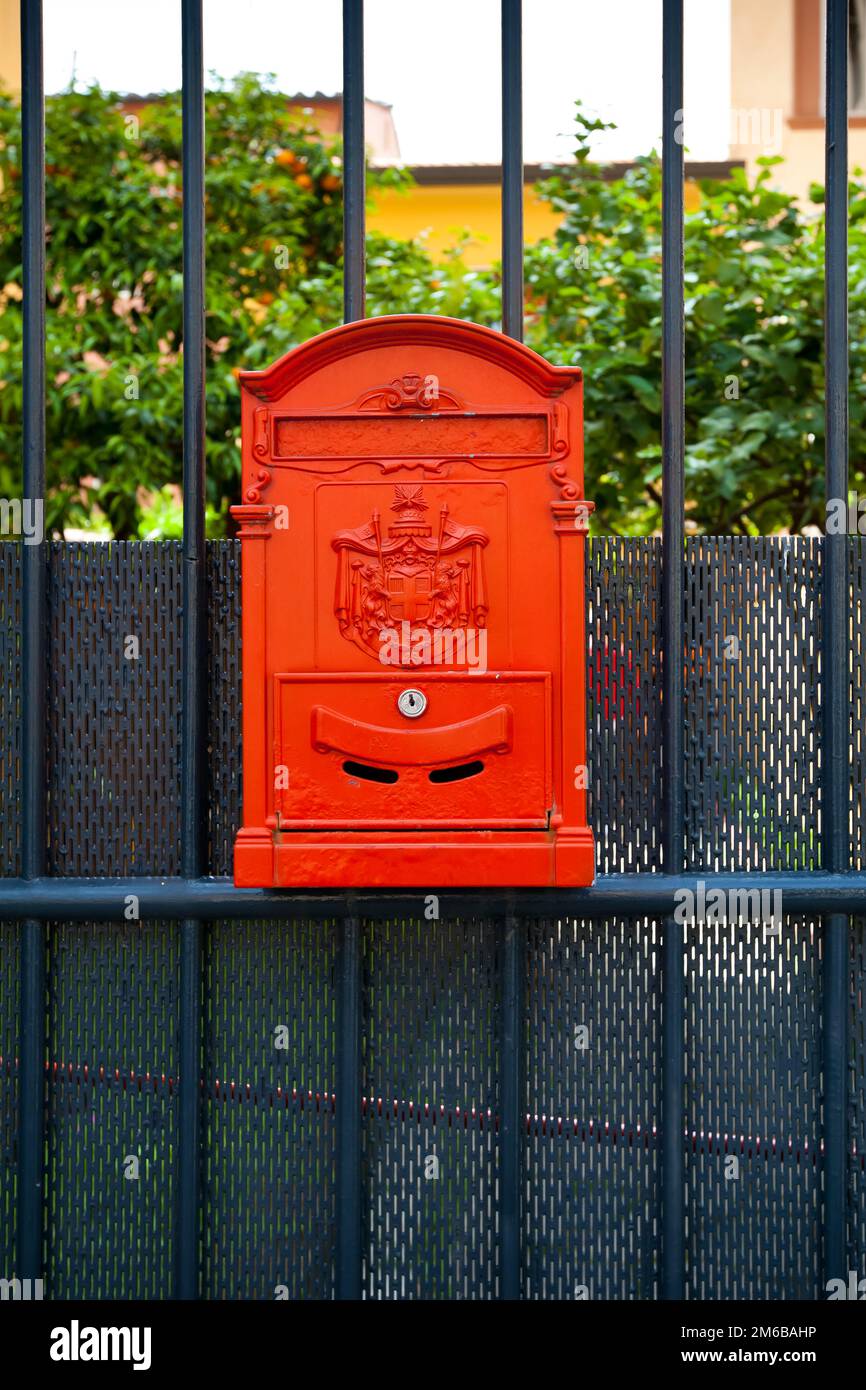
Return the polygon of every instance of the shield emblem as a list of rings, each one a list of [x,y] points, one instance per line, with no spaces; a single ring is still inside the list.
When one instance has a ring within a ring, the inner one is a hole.
[[[389,615],[393,621],[422,622],[429,616],[432,606],[432,581],[433,577],[431,569],[410,570],[397,567],[389,572],[387,578],[387,590]]]

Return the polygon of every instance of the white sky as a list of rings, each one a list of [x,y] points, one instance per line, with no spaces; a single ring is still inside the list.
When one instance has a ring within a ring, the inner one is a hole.
[[[366,0],[366,95],[392,103],[402,156],[407,163],[498,162],[500,155],[499,65],[499,0]],[[617,123],[619,129],[595,148],[606,158],[631,159],[659,142],[661,95],[661,0],[524,0],[524,151],[527,162],[561,159],[570,155],[573,102],[579,96],[587,109]],[[105,88],[142,93],[180,86],[180,0],[44,0],[46,81],[49,93],[67,86],[74,70],[80,86],[96,81]],[[240,71],[273,72],[282,90],[335,92],[341,89],[341,0],[204,0],[206,69],[228,78]],[[686,0],[685,66],[687,155],[698,160],[727,157],[729,123],[729,0]]]

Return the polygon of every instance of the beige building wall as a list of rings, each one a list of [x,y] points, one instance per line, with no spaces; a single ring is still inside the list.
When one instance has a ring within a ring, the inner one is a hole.
[[[391,105],[367,97],[364,104],[365,142],[369,157],[375,164],[388,165],[399,163],[400,159],[399,145]],[[342,133],[342,99],[340,95],[329,96],[319,93],[311,96],[289,96],[289,103],[292,109],[304,114],[312,125],[323,135],[337,135]]]
[[[772,185],[805,200],[811,183],[824,184],[824,123],[821,112],[823,0],[731,0],[731,106],[730,157],[745,160],[750,176],[758,173],[758,156],[781,154],[786,162],[771,171]],[[866,116],[853,114],[849,123],[849,167],[866,167]]]

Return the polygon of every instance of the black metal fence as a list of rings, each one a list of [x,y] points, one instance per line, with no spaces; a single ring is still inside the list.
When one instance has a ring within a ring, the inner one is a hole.
[[[201,0],[183,0],[185,375],[183,544],[0,546],[0,833],[5,877],[0,882],[0,1277],[45,1278],[49,1297],[780,1297],[822,1297],[828,1279],[863,1271],[866,1082],[863,830],[864,555],[859,541],[684,539],[682,188],[682,0],[664,3],[664,532],[662,541],[593,540],[589,567],[591,804],[600,873],[591,890],[436,894],[438,917],[419,892],[300,894],[234,889],[228,878],[240,782],[237,546],[204,541],[204,218]],[[827,0],[827,498],[847,496],[847,3]],[[44,159],[41,4],[23,0],[25,498],[44,496]],[[503,0],[503,330],[521,335],[520,3]],[[363,315],[363,41],[361,0],[344,0],[347,319]],[[781,891],[782,927],[678,921],[680,892]],[[127,633],[142,639],[137,663],[122,652]]]

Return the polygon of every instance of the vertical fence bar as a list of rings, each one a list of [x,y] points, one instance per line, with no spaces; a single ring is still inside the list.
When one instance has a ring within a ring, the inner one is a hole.
[[[505,334],[519,341],[523,340],[524,283],[523,278],[523,209],[522,0],[502,0],[501,11],[502,71],[502,326]]]
[[[683,149],[682,144],[683,50],[683,0],[664,0],[663,19],[662,289],[663,296],[662,413],[663,475],[663,658],[664,662],[663,723],[663,847],[665,871],[677,874],[683,867],[683,687],[684,399]],[[684,928],[671,917],[664,924],[662,1023],[662,1294],[665,1299],[682,1299],[685,1281],[684,1105]]]
[[[203,797],[206,745],[205,401],[205,221],[204,198],[204,88],[202,0],[182,0],[183,313],[184,427],[183,452],[183,683],[181,777],[182,875],[191,879],[205,872],[206,809]],[[178,1179],[178,1211],[176,1265],[176,1297],[193,1300],[198,1294],[200,1205],[200,1099],[202,1007],[202,931],[200,921],[188,919],[181,922]]]
[[[343,0],[343,173],[344,205],[344,322],[351,322],[365,317],[365,124],[364,101],[364,21],[363,0]]]
[[[358,1300],[362,1297],[361,1061],[362,977],[360,920],[347,916],[339,926],[337,962],[337,1052],[336,1060],[337,1120],[337,1236],[336,1293],[338,1300]],[[347,323],[365,317],[365,127],[364,104],[364,23],[363,0],[343,0],[344,319]]]
[[[499,1139],[500,1167],[500,1298],[513,1301],[520,1297],[520,1191],[525,1119],[522,1082],[523,1022],[523,966],[526,932],[523,921],[509,913],[502,923],[502,1004]],[[505,334],[522,342],[524,293],[523,270],[522,13],[522,0],[501,0],[502,189],[502,327]]]
[[[825,499],[843,499],[843,512],[847,516],[848,490],[848,355],[847,246],[848,190],[847,158],[848,90],[848,0],[826,0],[826,117],[825,146],[826,190],[825,289]],[[848,542],[846,529],[831,535],[827,527],[824,540],[822,638],[823,725],[822,730],[822,868],[842,872],[848,867]],[[847,990],[848,918],[834,913],[824,919],[823,1040],[824,1101],[824,1281],[846,1276],[847,1048]]]
[[[23,343],[23,506],[45,508],[45,148],[42,0],[21,0],[22,71],[23,265],[24,296]],[[18,1180],[18,1279],[42,1278],[43,1171],[45,1099],[45,923],[25,919],[21,937]],[[22,877],[29,880],[43,875],[45,867],[45,713],[46,701],[44,643],[47,624],[47,545],[43,535],[40,544],[22,544],[23,599],[22,604]]]

